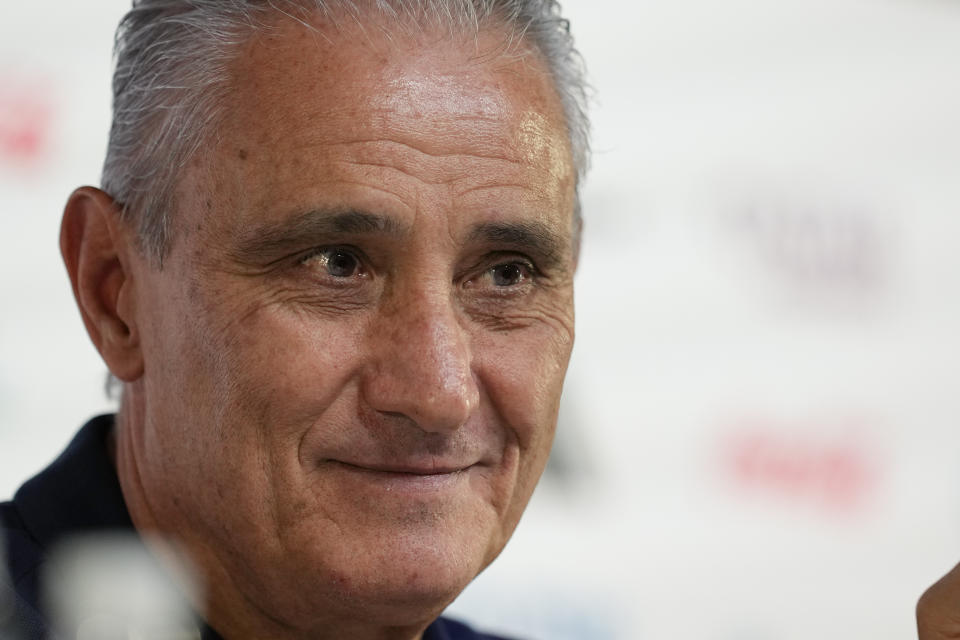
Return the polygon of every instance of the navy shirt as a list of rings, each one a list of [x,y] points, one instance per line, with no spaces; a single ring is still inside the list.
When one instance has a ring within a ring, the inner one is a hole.
[[[0,503],[0,538],[5,538],[7,554],[7,573],[0,569],[0,603],[13,602],[12,613],[0,611],[0,639],[44,640],[50,635],[40,602],[42,569],[50,549],[66,538],[91,533],[130,532],[134,529],[125,505],[114,466],[109,456],[106,442],[115,422],[112,415],[93,418],[83,427],[63,453],[48,467],[21,487],[10,502]],[[500,637],[477,633],[464,624],[440,617],[425,632],[422,640],[507,640]],[[202,640],[222,640],[215,631],[203,625]]]

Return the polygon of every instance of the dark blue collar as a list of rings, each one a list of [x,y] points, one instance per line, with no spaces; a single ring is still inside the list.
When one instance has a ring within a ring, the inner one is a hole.
[[[133,530],[133,524],[127,511],[113,462],[109,456],[107,442],[114,425],[114,415],[103,415],[90,420],[76,435],[69,445],[51,465],[23,485],[17,492],[13,501],[24,523],[41,547],[49,549],[63,538],[80,534],[110,530]]]

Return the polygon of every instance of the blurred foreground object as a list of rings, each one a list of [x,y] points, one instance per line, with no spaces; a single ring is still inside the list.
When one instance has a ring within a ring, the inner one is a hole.
[[[960,565],[957,565],[928,589],[921,597],[917,606],[917,619],[919,640],[952,640],[960,638]]]
[[[58,636],[80,640],[117,640],[131,638],[146,640],[200,639],[200,633],[186,600],[178,587],[192,583],[185,571],[176,577],[177,586],[147,551],[136,535],[110,534],[78,538],[65,543],[54,555],[48,570],[47,602]]]

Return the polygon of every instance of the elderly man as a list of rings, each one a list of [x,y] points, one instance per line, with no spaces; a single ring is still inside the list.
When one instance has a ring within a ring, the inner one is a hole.
[[[119,28],[113,122],[102,187],[75,190],[63,213],[61,248],[84,324],[113,376],[123,384],[119,413],[89,422],[62,456],[1,507],[19,616],[41,638],[46,625],[41,601],[43,566],[52,546],[79,532],[133,527],[162,556],[174,548],[202,577],[203,596],[192,604],[205,621],[206,638],[484,638],[439,613],[498,555],[516,526],[548,457],[574,332],[573,287],[579,232],[577,189],[587,158],[582,73],[566,25],[552,0],[138,0]]]

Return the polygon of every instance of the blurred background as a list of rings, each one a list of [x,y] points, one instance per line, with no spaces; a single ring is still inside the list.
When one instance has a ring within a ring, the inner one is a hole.
[[[583,191],[586,228],[577,293],[578,333],[555,454],[521,526],[502,557],[451,607],[486,628],[543,640],[570,639],[787,640],[914,637],[913,606],[920,592],[960,558],[960,79],[960,4],[943,0],[683,0],[661,1],[565,0],[565,5],[595,88],[594,168]],[[60,212],[72,187],[98,183],[109,123],[112,33],[127,0],[32,3],[2,0],[0,18],[0,500],[55,456],[89,415],[112,409],[103,391],[105,370],[83,330],[56,247]]]

